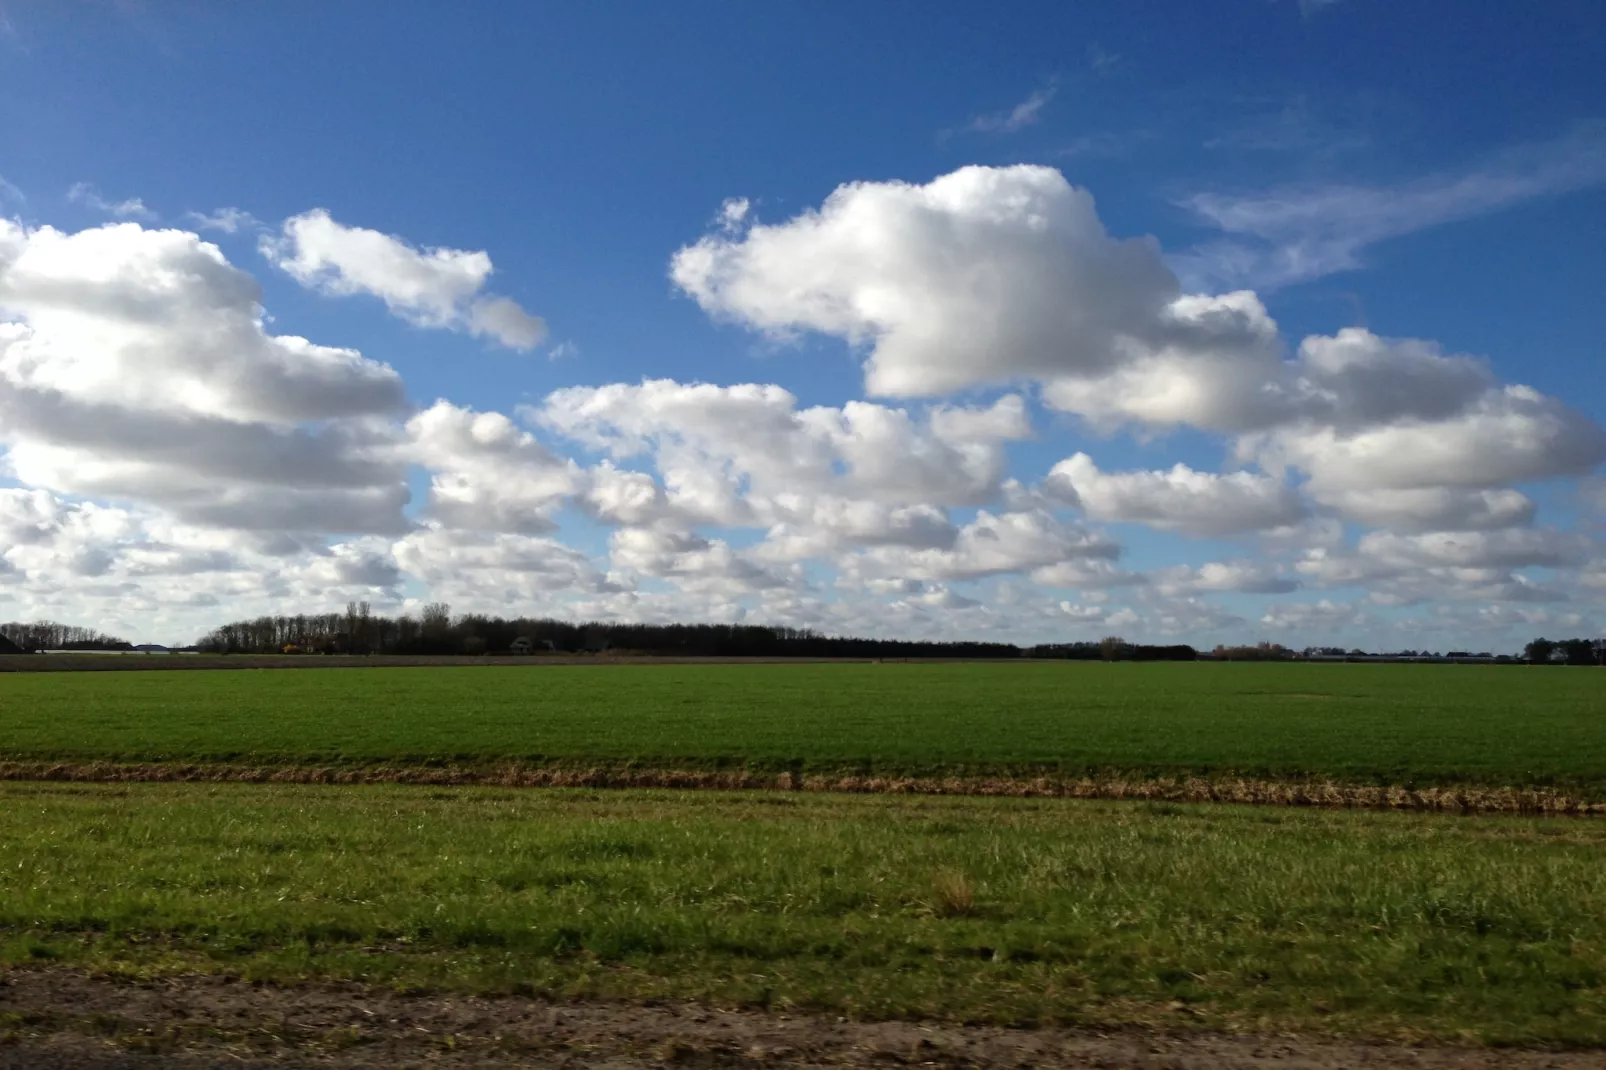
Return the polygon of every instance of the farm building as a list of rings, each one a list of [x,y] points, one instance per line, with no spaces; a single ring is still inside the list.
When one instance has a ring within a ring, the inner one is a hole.
[[[0,655],[15,654],[20,654],[24,653],[20,647],[3,635],[0,635]]]

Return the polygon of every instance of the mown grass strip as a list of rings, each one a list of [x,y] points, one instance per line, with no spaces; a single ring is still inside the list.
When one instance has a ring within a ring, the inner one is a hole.
[[[223,971],[284,982],[317,977],[465,991],[620,997],[683,997],[735,1004],[819,1009],[858,1016],[1097,1024],[1138,1022],[1539,1045],[1606,1046],[1606,826],[1591,822],[978,798],[245,785],[134,785],[0,784],[0,960],[136,972]]]

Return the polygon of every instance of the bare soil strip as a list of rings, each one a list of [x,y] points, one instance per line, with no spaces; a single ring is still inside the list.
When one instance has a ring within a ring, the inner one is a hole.
[[[1220,1070],[1373,1068],[1563,1070],[1606,1067],[1606,1052],[1544,1052],[1408,1046],[1290,1036],[1233,1036],[1170,1028],[1099,1031],[1053,1028],[1015,1029],[898,1022],[872,1023],[803,1014],[717,1009],[688,1004],[552,1003],[533,998],[406,995],[352,985],[278,988],[207,975],[134,983],[54,969],[0,972],[0,1068],[146,1070],[154,1068],[322,1066],[344,1068],[549,1066],[635,1068],[672,1064],[695,1067],[1013,1067]]]
[[[435,786],[475,786],[541,788],[809,791],[813,792],[1061,798],[1189,803],[1230,803],[1254,805],[1449,813],[1587,817],[1606,815],[1606,802],[1584,800],[1549,790],[1505,788],[1408,788],[1333,782],[1236,778],[1017,778],[981,776],[917,777],[839,775],[617,767],[568,768],[504,765],[491,768],[407,766],[332,766],[90,762],[84,763],[0,762],[0,781],[281,783],[345,785],[393,783]]]

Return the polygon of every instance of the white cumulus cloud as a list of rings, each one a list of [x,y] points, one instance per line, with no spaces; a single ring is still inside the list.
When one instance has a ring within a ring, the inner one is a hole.
[[[494,269],[487,252],[439,248],[416,249],[401,238],[370,229],[345,225],[335,221],[325,209],[315,209],[286,220],[279,235],[262,238],[262,253],[305,286],[336,295],[368,294],[380,298],[393,313],[419,326],[459,330],[491,339],[508,348],[527,350],[539,344],[546,334],[545,324],[509,298],[481,292]]]
[[[228,263],[217,248],[186,232],[116,224],[69,234],[46,227],[31,230],[0,219],[0,309],[12,318],[0,323],[0,436],[12,474],[32,486],[161,506],[198,524],[255,529],[392,532],[406,527],[400,510],[408,498],[402,469],[382,456],[391,434],[388,420],[405,406],[402,384],[393,369],[355,353],[265,331],[255,280]]]
[[[869,348],[865,384],[876,395],[934,396],[981,384],[1070,373],[1098,373],[1118,362],[1127,344],[1157,342],[1166,334],[1187,334],[1187,328],[1165,323],[1166,309],[1181,293],[1152,240],[1117,241],[1106,234],[1089,193],[1073,187],[1053,168],[1023,165],[1006,168],[966,167],[924,185],[863,182],[840,186],[821,207],[781,224],[754,224],[738,235],[711,235],[675,254],[670,271],[674,282],[709,312],[779,336],[802,329],[832,335]]]
[[[1180,463],[1165,471],[1101,472],[1088,454],[1078,453],[1054,466],[1044,486],[1078,505],[1088,517],[1097,520],[1141,523],[1160,529],[1198,535],[1213,536],[1277,528],[1298,522],[1306,512],[1296,493],[1277,479],[1247,472],[1220,474],[1197,471]]]
[[[709,312],[778,337],[814,331],[860,347],[870,399],[804,400],[778,382],[703,383],[664,379],[565,386],[506,413],[445,399],[415,406],[395,368],[356,351],[280,332],[254,279],[196,233],[123,221],[73,232],[0,221],[0,478],[0,546],[0,617],[52,616],[168,639],[189,638],[224,618],[338,607],[354,597],[397,612],[436,598],[463,610],[617,620],[743,620],[855,633],[1038,640],[1121,632],[1136,640],[1244,641],[1257,626],[1316,636],[1369,625],[1376,606],[1432,608],[1387,616],[1443,628],[1452,603],[1483,633],[1590,618],[1606,590],[1600,520],[1589,512],[1606,438],[1595,422],[1561,400],[1500,378],[1486,359],[1354,328],[1287,343],[1256,293],[1184,294],[1153,241],[1111,238],[1087,195],[1050,168],[973,168],[925,183],[848,183],[816,210],[764,225],[748,201],[727,202],[708,237],[674,256],[674,280]],[[266,246],[279,265],[316,290],[376,295],[405,320],[531,346],[539,325],[511,299],[488,292],[492,263],[485,252],[425,248],[315,212],[292,218]],[[1237,544],[1166,567],[1133,566],[1101,525],[1119,522]],[[1126,433],[1187,459],[1132,471],[1100,465],[1101,436]],[[1568,532],[1530,483],[1576,476],[1584,512]],[[1011,471],[1017,456],[1042,457],[1042,438],[1064,459],[1040,482]],[[224,235],[257,225],[244,213],[222,210],[189,223]],[[1222,472],[1200,468],[1201,433],[1230,457]],[[1328,601],[1285,603],[1301,587]]]

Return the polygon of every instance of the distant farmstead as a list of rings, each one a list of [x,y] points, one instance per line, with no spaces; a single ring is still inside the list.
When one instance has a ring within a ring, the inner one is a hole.
[[[0,655],[21,654],[25,652],[15,643],[3,635],[0,635]]]

